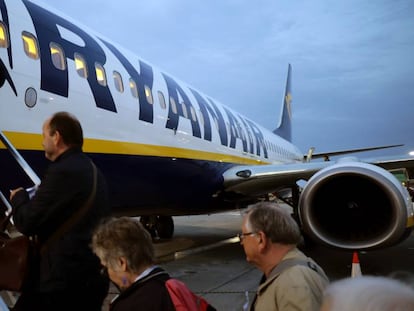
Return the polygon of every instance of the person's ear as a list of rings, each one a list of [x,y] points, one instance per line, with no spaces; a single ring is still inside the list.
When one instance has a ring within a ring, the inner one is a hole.
[[[52,137],[53,137],[53,141],[55,145],[57,145],[61,142],[62,138],[59,132],[60,131],[55,131]]]
[[[268,244],[268,240],[264,232],[263,231],[259,231],[256,235],[257,241],[258,239],[258,243],[259,249],[260,251],[265,250]]]
[[[118,259],[118,263],[121,268],[121,269],[123,272],[127,271],[128,265],[128,263],[125,257],[119,257]]]

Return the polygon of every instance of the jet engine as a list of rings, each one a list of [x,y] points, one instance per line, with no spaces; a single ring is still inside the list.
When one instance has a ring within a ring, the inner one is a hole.
[[[301,194],[298,207],[300,220],[305,234],[315,240],[329,246],[342,249],[355,250],[379,248],[390,246],[396,244],[409,235],[411,228],[407,228],[408,220],[413,218],[413,208],[410,196],[404,186],[389,172],[375,165],[359,162],[344,160],[319,171],[306,184]]]

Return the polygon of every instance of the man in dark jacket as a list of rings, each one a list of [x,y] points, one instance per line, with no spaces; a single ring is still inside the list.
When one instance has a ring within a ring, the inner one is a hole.
[[[55,241],[46,242],[45,250],[40,254],[39,272],[32,285],[23,292],[15,307],[15,310],[82,310],[101,311],[103,301],[107,294],[109,283],[108,279],[100,274],[100,263],[89,247],[92,231],[101,218],[109,214],[108,194],[105,180],[100,171],[94,169],[92,162],[82,151],[83,139],[82,129],[78,120],[70,114],[65,112],[58,112],[44,122],[43,129],[43,145],[46,158],[52,161],[34,196],[30,199],[28,194],[22,187],[12,191],[10,197],[13,208],[13,217],[15,225],[19,231],[28,236],[37,236],[41,245],[49,239],[69,219],[76,221]],[[76,212],[82,209],[86,210],[84,214],[76,217]],[[90,198],[91,205],[86,204]]]

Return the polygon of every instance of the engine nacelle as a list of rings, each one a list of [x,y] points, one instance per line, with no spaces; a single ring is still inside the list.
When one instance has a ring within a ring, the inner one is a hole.
[[[390,246],[396,244],[406,237],[411,228],[407,228],[408,219],[413,218],[413,208],[410,196],[402,184],[389,172],[377,166],[361,162],[350,161],[346,162],[339,162],[318,172],[308,181],[301,194],[299,202],[299,216],[305,233],[313,239],[324,244],[338,248],[354,250],[378,248]]]

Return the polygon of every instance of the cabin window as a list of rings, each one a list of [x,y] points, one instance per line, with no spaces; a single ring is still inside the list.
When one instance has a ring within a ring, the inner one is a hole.
[[[182,106],[183,116],[186,118],[188,118],[188,113],[187,108],[184,102],[182,102],[181,105]]]
[[[76,70],[80,77],[87,78],[88,74],[87,71],[86,62],[84,58],[80,54],[76,53],[74,54],[75,66]]]
[[[165,110],[166,108],[166,104],[164,94],[160,91],[158,91],[158,95],[159,103],[160,107]]]
[[[174,99],[175,98],[170,97],[170,101],[171,111],[175,114],[177,114],[177,108],[176,103]]]
[[[5,48],[7,48],[9,45],[8,34],[6,26],[1,22],[0,23],[0,47]]]
[[[138,98],[138,92],[136,83],[131,77],[129,80],[129,84],[132,96],[135,98]]]
[[[122,78],[119,72],[115,71],[113,71],[113,75],[114,81],[115,86],[118,92],[122,93],[124,92],[124,88]]]
[[[145,95],[148,103],[152,105],[153,103],[153,99],[152,92],[149,86],[145,85],[144,90],[145,88]]]
[[[205,121],[204,123],[204,117],[202,112],[201,111],[200,109],[198,114],[199,116],[200,123],[204,126]]]
[[[107,82],[105,70],[101,64],[97,63],[95,63],[95,68],[97,80],[99,84],[103,86],[107,86]]]
[[[64,53],[62,49],[58,44],[54,43],[50,43],[50,50],[52,62],[55,67],[60,70],[65,70],[66,68],[66,61],[65,63],[66,57],[65,59]]]
[[[24,46],[24,50],[27,56],[33,59],[38,59],[39,57],[39,51],[37,39],[31,34],[27,32],[23,31],[22,36]]]
[[[195,110],[193,106],[190,106],[191,117],[194,122],[195,122],[197,121],[196,114]]]

